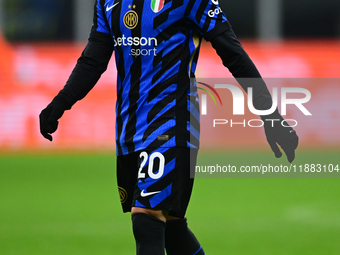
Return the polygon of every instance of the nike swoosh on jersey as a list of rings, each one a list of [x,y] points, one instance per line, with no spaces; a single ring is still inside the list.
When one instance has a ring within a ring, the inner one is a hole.
[[[118,2],[114,4],[110,7],[108,5],[106,8],[106,12],[110,11],[110,10],[116,6],[116,5],[120,3]]]
[[[141,195],[140,193],[141,197],[145,197],[153,195],[161,192],[162,191],[150,192],[144,193],[144,190],[142,190]]]

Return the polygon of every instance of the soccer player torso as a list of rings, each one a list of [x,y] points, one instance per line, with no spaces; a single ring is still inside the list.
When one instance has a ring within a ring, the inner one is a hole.
[[[229,28],[229,24],[218,6],[217,0],[134,0],[97,0],[94,24],[96,31],[110,34],[114,45],[117,70],[116,138],[118,155],[123,155],[153,147],[198,147],[199,133],[199,116],[195,91],[190,86],[190,78],[194,77],[200,44],[203,36],[208,40],[214,36]]]

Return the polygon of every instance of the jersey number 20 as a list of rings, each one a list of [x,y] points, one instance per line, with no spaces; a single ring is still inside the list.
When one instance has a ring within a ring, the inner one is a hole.
[[[141,151],[140,157],[142,160],[138,173],[138,179],[143,178],[145,178],[145,173],[142,173],[142,170],[145,165],[147,163],[148,157],[149,159],[148,170],[148,174],[150,178],[154,179],[158,179],[163,175],[164,171],[165,159],[163,155],[159,152],[155,152],[149,155],[148,156],[147,152],[143,151],[142,153]],[[154,163],[154,159],[157,158],[159,159],[159,170],[154,173],[153,169]]]

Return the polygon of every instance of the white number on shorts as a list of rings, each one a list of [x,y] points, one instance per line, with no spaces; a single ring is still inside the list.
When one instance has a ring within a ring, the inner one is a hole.
[[[159,152],[155,152],[150,155],[149,160],[148,171],[148,175],[153,179],[158,179],[163,175],[164,171],[165,160],[164,156],[160,153]],[[141,165],[138,172],[138,179],[143,178],[145,178],[145,173],[142,173],[142,170],[145,165],[147,161],[148,155],[144,150],[140,155],[140,158],[143,158]],[[158,172],[154,173],[153,171],[154,159],[157,158],[159,159],[159,168]]]
[[[145,178],[145,173],[142,173],[142,170],[145,165],[147,161],[148,155],[145,151],[141,152],[140,157],[141,158],[143,158],[138,172],[138,179],[143,178]]]

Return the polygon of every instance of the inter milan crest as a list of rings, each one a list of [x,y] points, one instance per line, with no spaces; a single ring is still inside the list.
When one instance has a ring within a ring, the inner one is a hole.
[[[120,187],[118,187],[119,191],[120,199],[121,203],[122,203],[126,202],[128,195],[128,194],[124,188]]]
[[[123,19],[124,21],[125,26],[130,29],[132,29],[136,27],[138,23],[138,17],[137,13],[133,10],[130,10],[125,14]],[[137,6],[133,5],[132,8],[134,8]],[[131,5],[129,5],[129,8],[131,8]]]
[[[156,13],[160,11],[161,11],[162,7],[163,9],[164,4],[164,0],[152,0],[151,3],[151,9],[154,10],[152,11]]]

